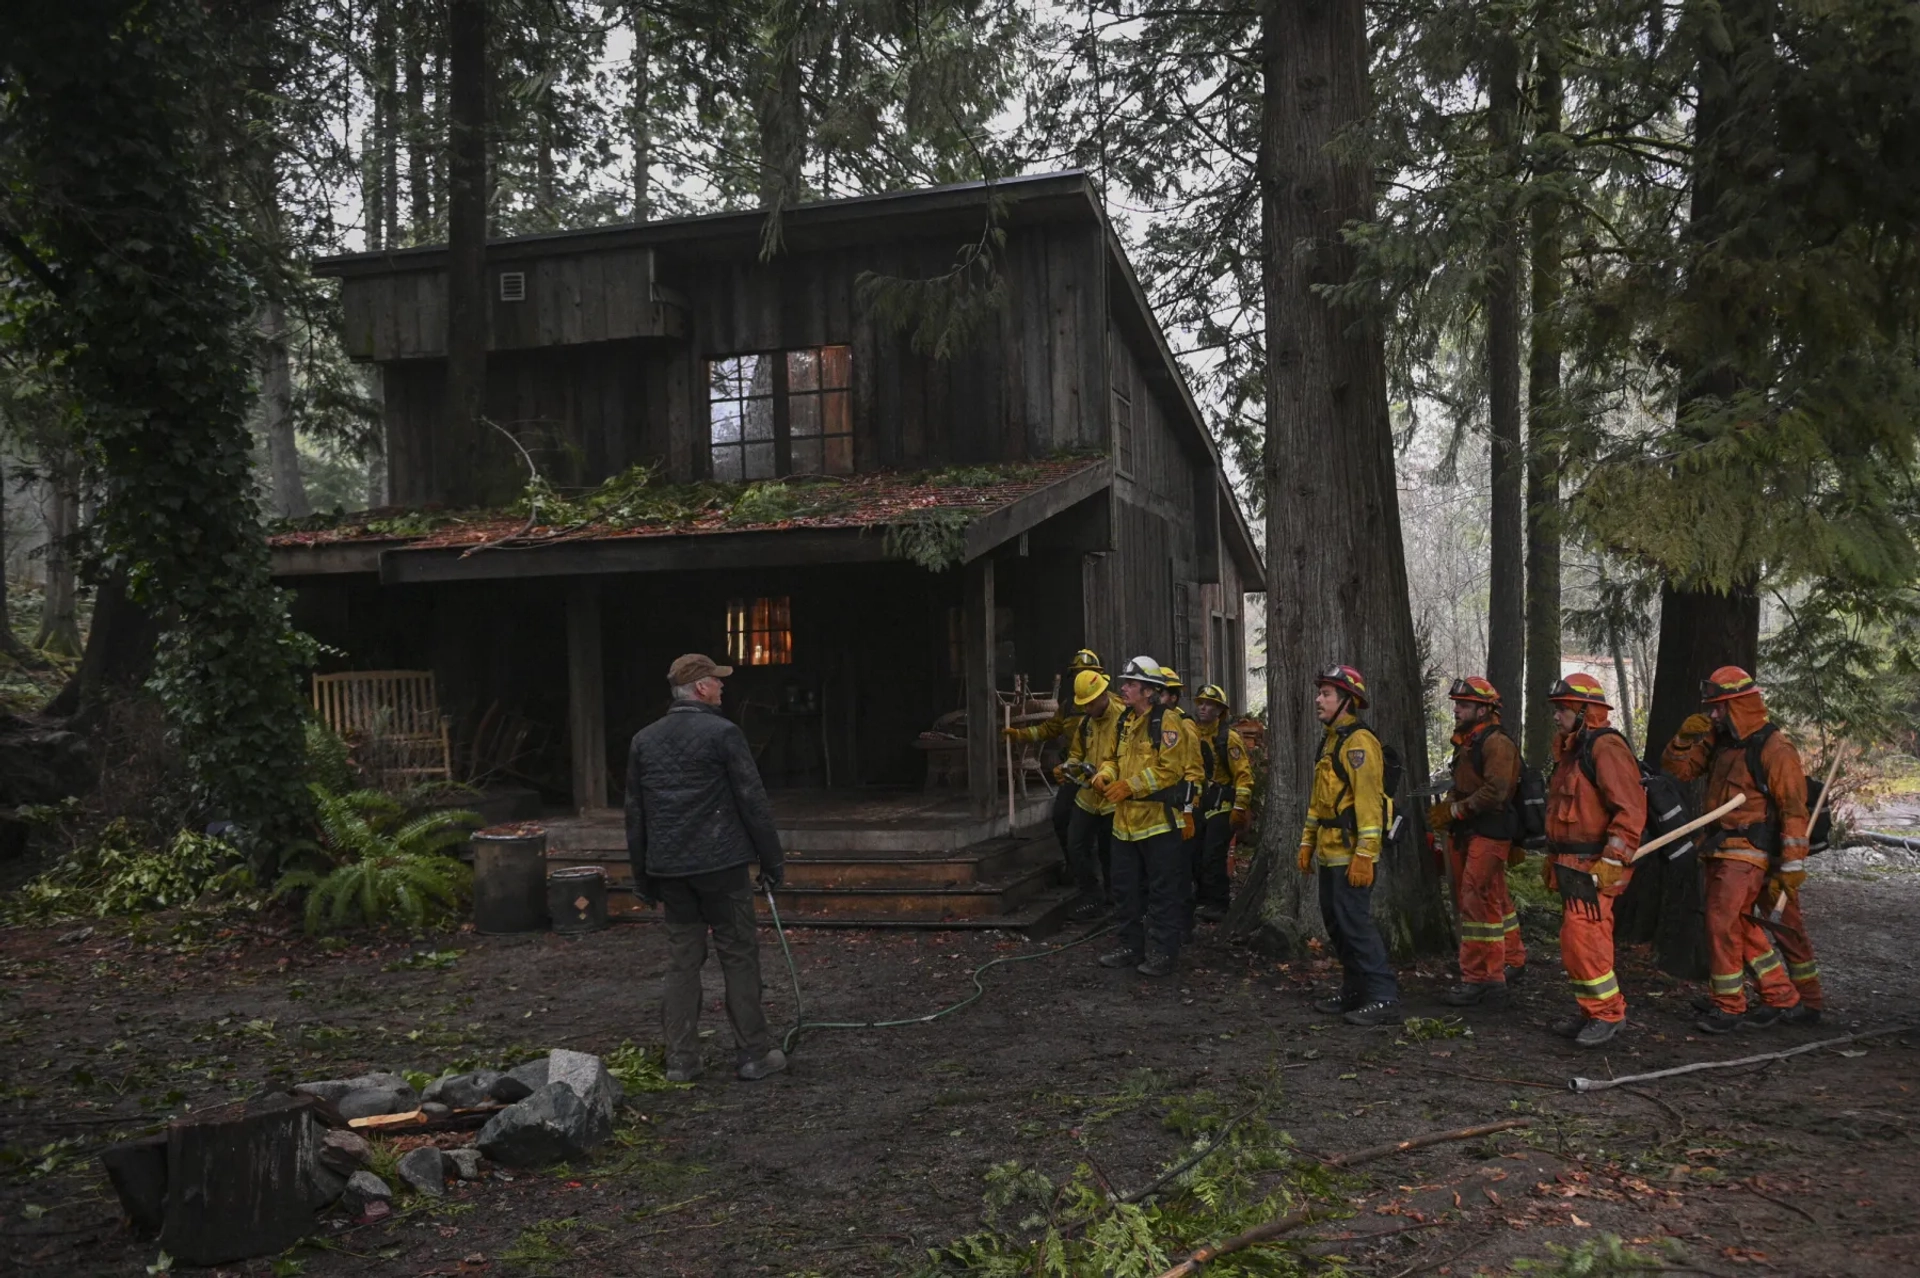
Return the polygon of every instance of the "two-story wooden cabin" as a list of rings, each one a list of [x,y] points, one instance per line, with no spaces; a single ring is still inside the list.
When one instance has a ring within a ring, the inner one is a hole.
[[[618,801],[627,738],[666,705],[669,660],[694,649],[734,663],[728,706],[752,719],[772,786],[918,786],[927,762],[915,739],[946,711],[997,722],[993,690],[1023,672],[1044,690],[1075,648],[1092,646],[1112,667],[1141,652],[1177,667],[1192,690],[1209,680],[1243,693],[1243,593],[1264,589],[1260,559],[1186,384],[1087,178],[1071,173],[796,206],[783,216],[781,251],[762,258],[763,215],[723,214],[507,239],[487,245],[487,417],[501,428],[478,468],[489,509],[448,509],[450,440],[445,416],[445,249],[433,246],[328,259],[317,269],[341,280],[349,354],[381,369],[391,508],[274,537],[275,574],[296,590],[297,622],[327,645],[332,669],[431,669],[456,724],[457,760],[503,721],[552,727],[556,771],[585,810]],[[986,229],[991,201],[1005,241],[995,255],[1002,294],[970,340],[944,360],[915,352],[911,334],[861,303],[862,277],[934,278]],[[971,733],[967,771],[977,811],[994,808],[996,734]],[[513,509],[531,466],[572,505]]]

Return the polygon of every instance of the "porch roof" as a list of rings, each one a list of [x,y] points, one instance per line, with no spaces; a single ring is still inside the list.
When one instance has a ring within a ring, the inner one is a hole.
[[[877,472],[845,477],[742,487],[705,484],[659,491],[662,499],[637,505],[588,495],[577,519],[547,525],[504,510],[377,511],[301,522],[269,533],[273,574],[279,578],[376,572],[385,584],[880,561],[889,558],[886,530],[919,523],[942,523],[962,533],[961,561],[973,560],[1111,485],[1111,463],[1105,458],[1075,458],[1043,462],[953,467],[939,472]]]

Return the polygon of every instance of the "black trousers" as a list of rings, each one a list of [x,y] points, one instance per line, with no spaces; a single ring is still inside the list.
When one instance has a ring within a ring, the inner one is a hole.
[[[1119,939],[1123,947],[1137,951],[1154,950],[1172,957],[1178,954],[1185,928],[1187,882],[1191,880],[1185,845],[1177,830],[1141,840],[1111,840],[1113,887],[1120,923]]]
[[[684,877],[662,877],[655,880],[664,908],[669,954],[662,1005],[662,1021],[669,1063],[699,1062],[698,1020],[702,1001],[700,973],[706,959],[709,930],[722,968],[726,1009],[742,1058],[757,1059],[766,1055],[772,1044],[762,1000],[754,892],[746,864],[728,869]]]
[[[1213,905],[1225,909],[1230,903],[1230,885],[1228,855],[1233,832],[1230,811],[1206,818],[1194,842],[1195,854],[1193,882],[1197,905]]]
[[[1070,855],[1069,838],[1072,815],[1077,808],[1076,797],[1080,788],[1071,782],[1063,783],[1055,792],[1050,811],[1051,820],[1063,857]]]
[[[1356,888],[1348,884],[1346,867],[1321,867],[1318,872],[1319,900],[1324,923],[1343,970],[1343,994],[1363,997],[1369,1001],[1393,1002],[1398,1000],[1397,981],[1389,962],[1384,941],[1371,914],[1371,887]]]
[[[1112,815],[1096,816],[1075,803],[1071,811],[1067,844],[1067,865],[1078,894],[1078,902],[1105,900],[1110,892],[1107,865]]]

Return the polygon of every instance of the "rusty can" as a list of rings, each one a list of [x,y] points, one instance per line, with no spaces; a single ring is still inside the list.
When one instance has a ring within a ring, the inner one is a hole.
[[[555,870],[547,878],[547,907],[553,931],[557,933],[585,933],[599,930],[608,924],[608,886],[606,872],[600,866],[579,866]]]

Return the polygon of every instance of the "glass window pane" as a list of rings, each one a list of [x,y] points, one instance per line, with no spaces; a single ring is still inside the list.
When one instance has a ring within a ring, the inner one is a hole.
[[[712,448],[711,453],[713,476],[717,482],[740,482],[742,478],[741,467],[741,450],[734,446],[720,446]]]
[[[787,352],[787,361],[789,389],[794,391],[818,389],[820,373],[819,352],[809,349]]]
[[[773,392],[773,360],[765,355],[750,355],[741,357],[743,368],[741,384],[743,393],[758,396],[770,396]]]
[[[772,440],[774,436],[773,400],[769,399],[750,399],[743,403],[744,420],[743,435],[747,441]]]
[[[793,395],[789,400],[789,427],[792,438],[815,437],[821,434],[821,409],[820,396],[813,394]]]
[[[710,442],[718,444],[739,442],[741,437],[740,402],[732,400],[716,400],[710,406]]]
[[[804,439],[796,438],[792,441],[790,451],[791,473],[798,475],[823,473],[822,455],[822,443],[818,437]]]
[[[850,393],[844,392],[828,392],[820,396],[823,433],[829,435],[851,434],[850,411]]]
[[[750,443],[744,447],[743,478],[750,480],[773,478],[775,473],[775,454],[774,445],[770,442],[765,443]]]
[[[734,397],[738,394],[739,376],[738,359],[715,359],[709,362],[709,381],[712,397],[717,399]]]
[[[821,385],[826,388],[842,388],[851,386],[851,347],[842,345],[825,347],[820,351],[821,369]]]
[[[829,436],[825,439],[825,473],[836,475],[848,475],[853,473],[853,454],[851,437],[847,435]]]

